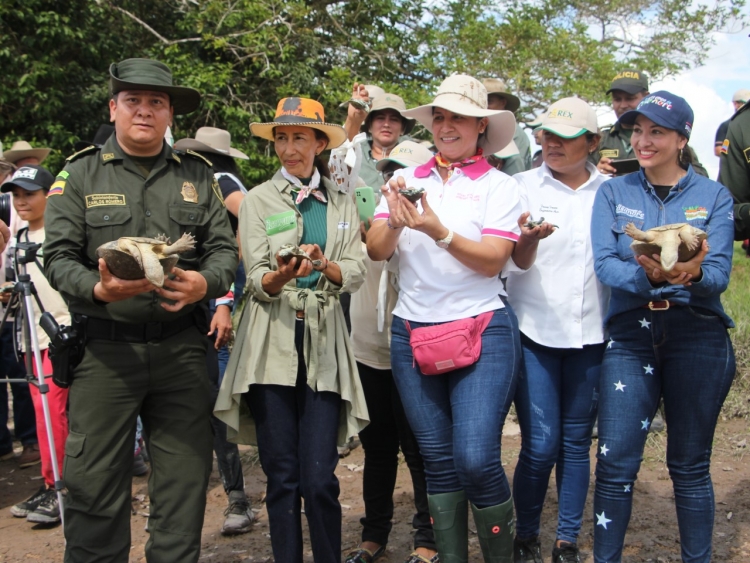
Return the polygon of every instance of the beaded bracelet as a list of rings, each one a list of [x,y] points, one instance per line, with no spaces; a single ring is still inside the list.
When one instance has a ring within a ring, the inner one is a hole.
[[[387,221],[387,225],[389,229],[393,230],[397,230],[403,228],[403,226],[401,227],[395,227],[391,225],[390,220],[388,217]]]

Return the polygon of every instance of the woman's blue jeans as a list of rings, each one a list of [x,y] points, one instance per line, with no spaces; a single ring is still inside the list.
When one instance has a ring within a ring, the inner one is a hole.
[[[515,404],[522,435],[522,446],[513,481],[514,500],[516,511],[516,533],[519,538],[528,539],[539,535],[541,515],[552,469],[556,464],[556,480],[559,503],[558,514],[557,539],[576,543],[581,527],[590,477],[590,450],[592,429],[597,415],[600,370],[605,344],[588,345],[578,349],[552,348],[538,344],[522,334],[523,362],[515,397]]]
[[[725,326],[719,317],[707,311],[683,306],[661,311],[637,309],[615,316],[609,323],[610,341],[604,355],[600,384],[599,434],[594,505],[594,560],[599,563],[616,563],[621,561],[624,539],[631,513],[633,489],[640,465],[649,427],[659,403],[659,397],[663,395],[667,433],[667,463],[673,486],[680,537],[682,561],[687,562],[710,562],[714,516],[714,495],[710,472],[712,443],[717,420],[735,373],[734,352]]]
[[[470,501],[479,508],[498,505],[510,499],[510,489],[500,460],[500,439],[503,425],[514,395],[521,355],[519,335],[515,316],[509,308],[495,310],[491,321],[482,336],[482,352],[479,361],[471,366],[440,375],[424,376],[415,363],[404,320],[394,315],[392,327],[391,358],[393,373],[409,423],[417,440],[425,465],[428,493],[432,495],[463,490]],[[439,323],[425,323],[409,322],[412,329]]]

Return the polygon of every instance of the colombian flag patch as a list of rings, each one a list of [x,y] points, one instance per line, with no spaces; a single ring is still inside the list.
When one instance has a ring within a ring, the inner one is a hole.
[[[727,154],[729,148],[730,142],[728,138],[726,138],[723,142],[720,151],[721,154]]]
[[[58,180],[53,183],[49,191],[48,192],[47,197],[54,195],[63,195],[66,182],[63,180]]]

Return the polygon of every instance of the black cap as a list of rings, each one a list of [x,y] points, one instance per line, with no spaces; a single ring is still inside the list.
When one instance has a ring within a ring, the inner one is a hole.
[[[3,193],[11,192],[14,187],[19,187],[28,191],[35,191],[43,189],[49,190],[54,182],[54,178],[50,172],[44,167],[37,165],[27,165],[17,169],[9,181],[2,185],[0,189]]]
[[[624,91],[629,94],[636,94],[640,92],[648,91],[649,86],[648,81],[648,76],[642,71],[633,69],[629,69],[619,73],[614,77],[610,87],[606,94],[610,94],[613,90],[619,90]]]

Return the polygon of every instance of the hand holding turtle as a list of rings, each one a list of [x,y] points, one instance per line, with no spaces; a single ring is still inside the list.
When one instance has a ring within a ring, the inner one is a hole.
[[[406,189],[406,183],[403,177],[392,178],[388,183],[381,186],[381,192],[387,201],[389,209],[389,224],[391,228],[397,229],[406,226],[404,219],[404,211],[403,206],[408,205],[414,208],[414,205],[409,202],[404,197],[399,194],[399,189]]]
[[[556,226],[546,222],[542,222],[540,225],[530,226],[530,219],[531,215],[530,212],[525,212],[519,217],[518,222],[519,227],[521,230],[521,236],[530,239],[537,241],[544,239],[553,233],[556,228]]]
[[[161,306],[168,311],[173,312],[177,312],[187,305],[202,300],[205,296],[208,288],[206,279],[199,272],[191,270],[187,271],[174,267],[171,272],[174,277],[164,279],[164,288],[156,288],[157,293],[164,298],[174,301],[174,303],[161,302]]]
[[[448,236],[449,230],[441,223],[439,218],[430,207],[427,201],[427,194],[425,193],[421,196],[422,213],[419,212],[415,205],[408,201],[406,197],[400,194],[398,196],[401,200],[401,207],[404,212],[404,219],[405,225],[412,229],[417,230],[426,234],[435,240],[439,240]]]
[[[665,281],[674,285],[680,285],[691,286],[691,280],[700,280],[702,276],[701,266],[703,261],[709,250],[709,246],[707,240],[703,240],[697,254],[690,259],[684,262],[677,262],[670,272],[666,272],[662,266],[660,256],[655,254],[650,257],[645,255],[637,256],[636,260],[644,269],[647,275],[652,282],[660,283]]]
[[[371,103],[369,94],[364,84],[360,84],[355,82],[352,88],[352,96],[347,110],[348,116],[352,121],[363,123],[367,117]]]
[[[149,281],[145,278],[136,280],[125,280],[118,278],[111,273],[104,260],[101,257],[98,262],[98,267],[100,275],[100,281],[94,286],[93,295],[95,299],[107,303],[121,301],[142,293],[153,291],[157,288]]]

